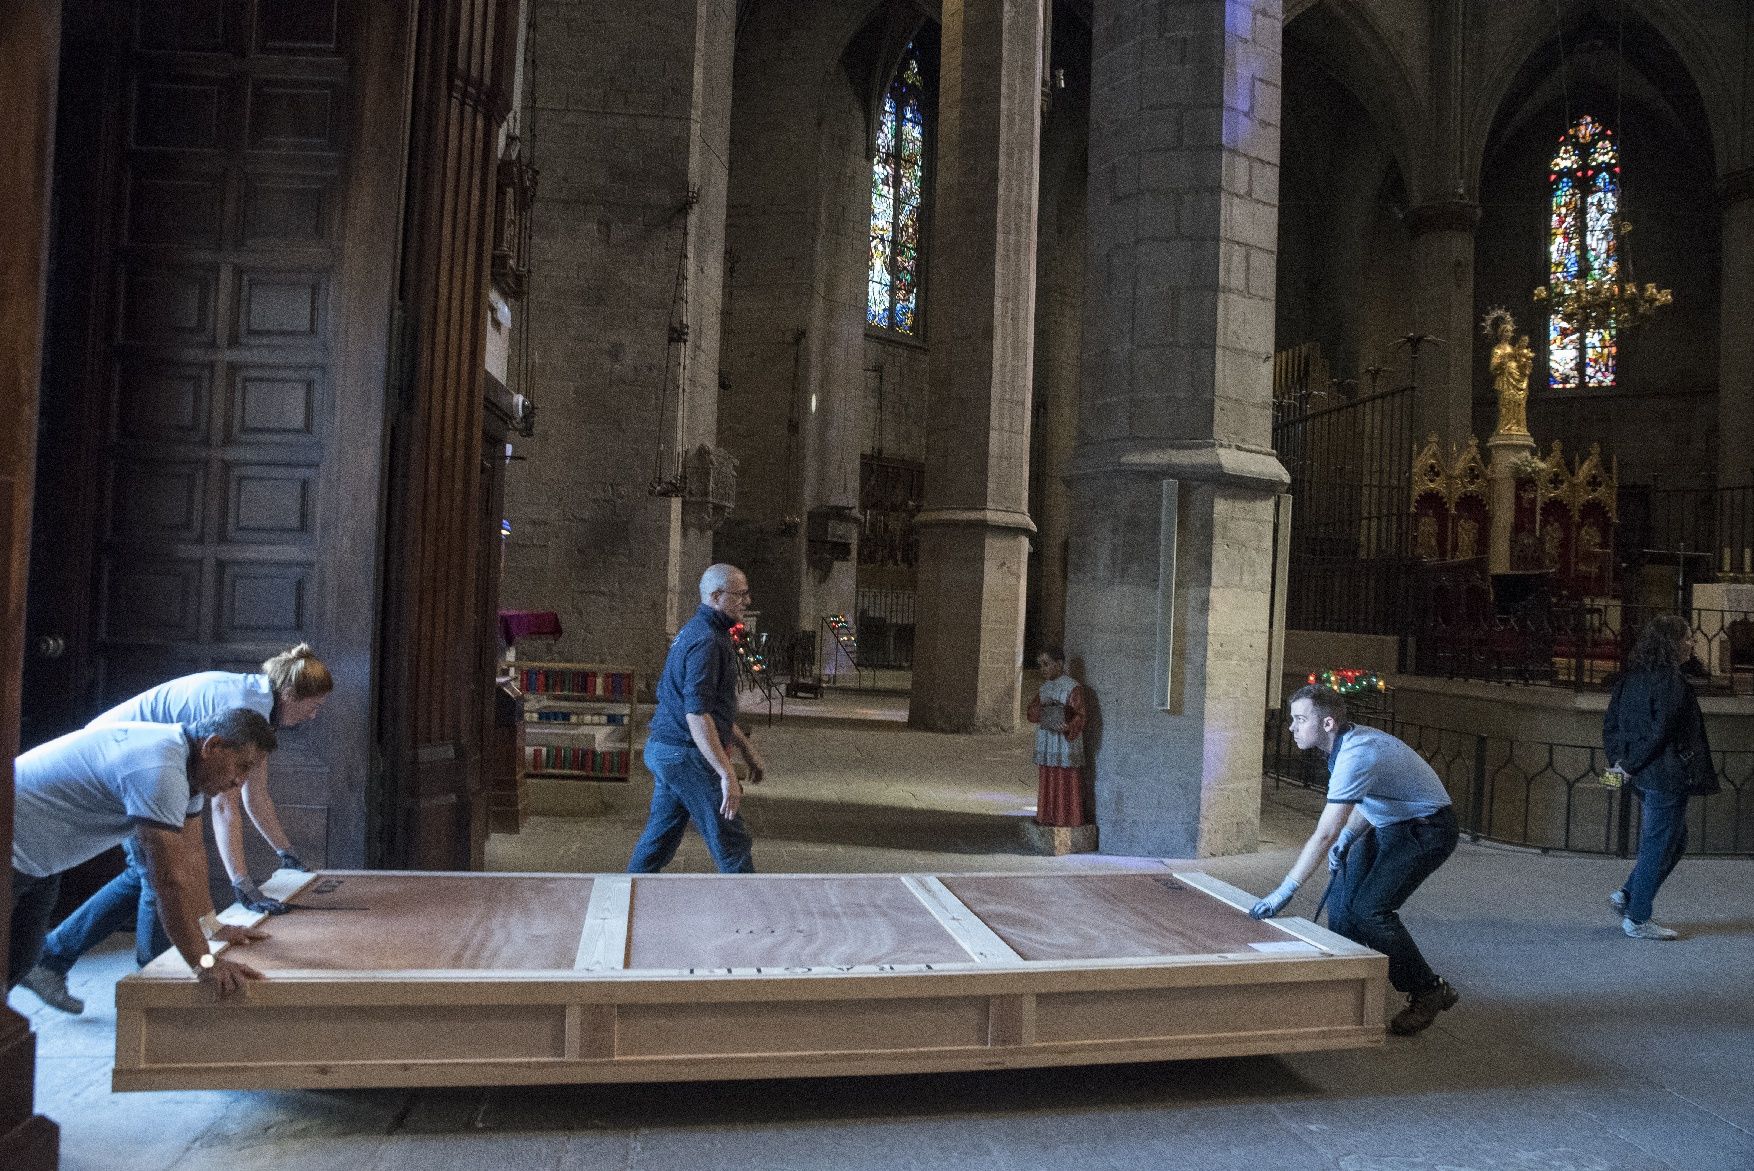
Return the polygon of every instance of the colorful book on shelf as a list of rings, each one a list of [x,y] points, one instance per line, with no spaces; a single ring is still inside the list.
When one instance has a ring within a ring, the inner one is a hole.
[[[614,776],[626,775],[629,771],[630,753],[626,750],[599,751],[590,748],[563,746],[532,746],[526,750],[531,771],[554,771],[584,773],[593,775]]]
[[[520,686],[526,693],[536,695],[568,695],[629,702],[633,697],[632,676],[627,672],[545,667],[526,667],[519,671]]]
[[[627,713],[605,712],[590,712],[570,711],[562,709],[536,709],[526,713],[526,721],[533,722],[593,726],[623,726],[627,721]]]

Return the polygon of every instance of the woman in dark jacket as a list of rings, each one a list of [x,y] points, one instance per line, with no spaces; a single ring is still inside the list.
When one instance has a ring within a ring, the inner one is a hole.
[[[1716,793],[1718,786],[1698,698],[1679,668],[1691,655],[1691,633],[1685,620],[1665,614],[1647,622],[1626,664],[1627,670],[1615,686],[1604,719],[1604,748],[1613,768],[1638,789],[1641,800],[1641,826],[1637,860],[1625,884],[1608,897],[1611,904],[1621,915],[1624,934],[1637,939],[1674,940],[1678,933],[1651,920],[1654,895],[1680,859],[1687,843],[1686,810],[1689,795]]]

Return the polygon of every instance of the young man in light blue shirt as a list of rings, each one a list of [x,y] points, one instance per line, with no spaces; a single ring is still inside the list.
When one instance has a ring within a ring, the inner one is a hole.
[[[1321,749],[1328,757],[1330,776],[1326,808],[1287,876],[1274,891],[1257,902],[1250,913],[1257,920],[1279,914],[1326,854],[1332,879],[1328,899],[1329,926],[1335,933],[1388,955],[1390,984],[1408,997],[1408,1005],[1390,1021],[1390,1030],[1403,1036],[1419,1032],[1460,999],[1454,988],[1433,972],[1397,913],[1419,885],[1451,855],[1459,838],[1458,827],[1450,799],[1435,771],[1410,747],[1387,732],[1348,722],[1344,698],[1330,688],[1312,685],[1296,690],[1290,701],[1290,727],[1298,749]]]

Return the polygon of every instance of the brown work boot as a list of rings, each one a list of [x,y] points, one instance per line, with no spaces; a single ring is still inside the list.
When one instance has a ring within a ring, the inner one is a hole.
[[[1409,995],[1407,1006],[1392,1018],[1389,1025],[1390,1031],[1398,1035],[1410,1035],[1418,1033],[1431,1025],[1439,1013],[1456,1005],[1459,1001],[1459,995],[1452,986],[1440,978],[1436,984],[1420,992]]]

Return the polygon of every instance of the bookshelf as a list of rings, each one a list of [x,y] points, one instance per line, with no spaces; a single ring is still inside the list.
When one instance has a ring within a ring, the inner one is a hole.
[[[522,696],[522,740],[519,769],[522,777],[548,777],[600,781],[625,781],[630,774],[632,735],[636,703],[636,674],[629,668],[602,664],[522,661],[511,665]]]

